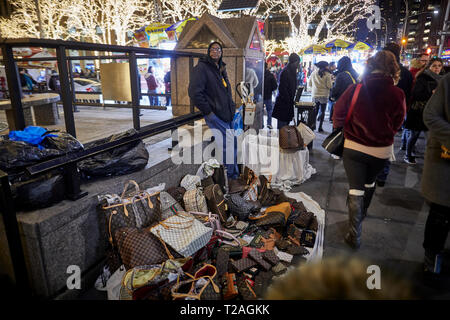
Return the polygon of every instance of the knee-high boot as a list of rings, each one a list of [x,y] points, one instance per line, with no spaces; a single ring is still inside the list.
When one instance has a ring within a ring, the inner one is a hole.
[[[359,249],[361,242],[362,223],[364,210],[364,196],[358,196],[349,194],[347,199],[349,214],[349,228],[348,232],[345,237],[345,241],[346,241],[348,245],[354,249]]]
[[[375,186],[371,188],[365,188],[364,199],[364,203],[363,220],[367,215],[367,211],[373,197],[376,188]]]

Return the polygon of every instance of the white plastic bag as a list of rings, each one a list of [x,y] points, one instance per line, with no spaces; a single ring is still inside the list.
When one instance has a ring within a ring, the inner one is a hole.
[[[108,300],[119,300],[122,280],[126,272],[124,265],[121,265],[121,267],[115,271],[113,275],[108,279],[106,286],[107,290],[107,294]]]

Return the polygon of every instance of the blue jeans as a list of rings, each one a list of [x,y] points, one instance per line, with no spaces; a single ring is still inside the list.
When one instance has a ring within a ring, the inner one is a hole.
[[[378,175],[376,179],[377,181],[386,182],[387,178],[388,174],[389,176],[391,162],[388,159],[385,164],[385,165],[382,170]]]
[[[329,118],[329,121],[332,121],[333,111],[335,102],[333,101],[328,101]]]
[[[264,100],[264,105],[266,106],[267,114],[267,125],[270,126],[272,125],[272,121],[273,105],[272,99],[271,98],[267,100]]]
[[[414,148],[417,141],[420,135],[421,131],[411,130],[409,136],[407,140],[406,149],[406,156],[411,158],[413,149]]]
[[[148,96],[149,98],[149,102],[151,106],[154,106],[158,105],[158,97],[154,96]],[[148,93],[151,94],[156,94],[156,90],[148,90]]]
[[[404,128],[402,133],[401,142],[401,147],[404,149],[406,149],[407,141],[410,135],[410,130],[405,128]]]
[[[222,160],[225,165],[227,170],[227,174],[228,178],[233,179],[237,179],[239,176],[239,170],[237,162],[237,140],[234,135],[234,131],[232,127],[232,122],[228,123],[222,120],[213,113],[212,113],[204,117],[206,123],[210,129],[214,129],[213,133],[218,150],[223,149]],[[227,160],[227,146],[233,146],[233,155],[233,159]]]

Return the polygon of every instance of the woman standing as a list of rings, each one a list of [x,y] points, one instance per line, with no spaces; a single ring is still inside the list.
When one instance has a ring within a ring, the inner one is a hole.
[[[425,198],[430,204],[430,208],[429,215],[426,222],[423,246],[425,250],[425,273],[433,275],[439,274],[442,262],[441,255],[444,248],[450,225],[450,141],[450,102],[448,98],[450,94],[450,75],[446,75],[441,81],[435,92],[424,109],[423,116],[424,121],[429,130],[429,134],[422,177],[422,193]]]
[[[278,124],[277,128],[280,129],[284,126],[288,125],[294,117],[294,101],[297,88],[297,70],[299,66],[300,61],[300,57],[296,53],[292,53],[289,57],[289,62],[283,70],[280,77],[279,88],[278,96],[277,96],[272,116],[278,120]]]
[[[158,83],[155,77],[153,69],[153,65],[148,68],[148,72],[144,76],[147,83],[148,89],[148,93],[152,94],[156,94],[156,91],[158,87]],[[155,96],[149,96],[150,105],[157,105],[158,98]]]
[[[406,153],[404,161],[409,164],[416,164],[415,158],[412,154],[412,151],[422,131],[426,131],[428,130],[423,121],[423,111],[426,104],[431,97],[438,84],[438,82],[441,78],[440,74],[444,65],[440,58],[432,58],[425,69],[421,72],[417,73],[416,80],[412,93],[412,103],[408,111],[405,123],[405,128],[409,130],[409,133],[406,145]]]
[[[349,183],[349,191],[347,200],[349,215],[349,229],[344,241],[356,250],[361,244],[362,221],[365,217],[375,190],[375,180],[393,151],[394,136],[402,124],[406,111],[405,95],[402,90],[395,86],[400,76],[400,68],[394,55],[390,52],[383,50],[368,60],[366,68],[367,72],[364,76],[361,84],[354,84],[347,88],[335,105],[333,119],[334,128],[344,127],[344,135],[345,139],[343,157],[344,166]],[[347,123],[345,120],[351,103],[355,103],[353,110]]]
[[[318,69],[313,72],[308,80],[308,87],[312,87],[312,100],[315,104],[314,121],[313,131],[315,128],[315,126],[318,116],[319,124],[318,132],[324,132],[322,127],[325,115],[325,112],[330,93],[333,83],[332,79],[332,75],[328,68],[329,64],[325,61],[321,61],[316,64],[316,66]]]

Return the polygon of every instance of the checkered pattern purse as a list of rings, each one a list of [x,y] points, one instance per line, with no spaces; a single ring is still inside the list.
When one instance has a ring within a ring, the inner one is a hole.
[[[159,264],[167,260],[167,259],[180,258],[180,256],[168,248],[156,237],[147,230],[127,227],[117,230],[115,236],[119,250],[121,260],[127,270],[138,266]]]
[[[183,199],[185,206],[185,210],[189,212],[189,211],[202,212],[207,213],[208,211],[207,202],[206,204],[206,199],[203,192],[201,188],[194,188],[196,189],[189,190],[184,194]]]
[[[208,243],[213,233],[213,229],[207,227],[189,213],[184,212],[180,212],[175,215],[161,222],[150,229],[151,233],[168,245],[184,257],[188,257],[194,254]]]

